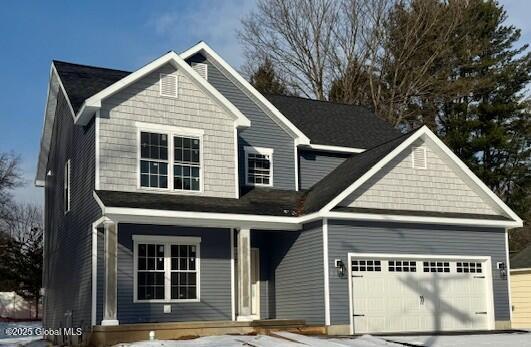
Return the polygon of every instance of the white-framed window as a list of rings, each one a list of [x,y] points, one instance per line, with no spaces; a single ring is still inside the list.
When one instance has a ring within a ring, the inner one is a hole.
[[[427,167],[427,155],[426,148],[422,146],[418,146],[416,147],[412,147],[412,167],[415,169],[426,169]]]
[[[203,131],[199,129],[192,129],[137,122],[139,147],[138,154],[138,188],[143,189],[164,190],[196,193],[203,191],[203,170],[202,166]]]
[[[160,77],[160,95],[163,96],[175,98],[178,97],[178,78],[176,75],[168,74],[162,74],[161,72]]]
[[[447,261],[433,261],[429,260],[431,261],[424,261],[423,264],[423,272],[436,272],[441,273],[439,272],[449,273],[450,271],[450,263]]]
[[[382,268],[381,264],[382,264],[381,260],[371,259],[354,259],[351,264],[351,268],[353,272],[381,272]]]
[[[140,187],[159,188],[165,189],[168,188],[168,135],[164,133],[141,131],[140,134]]]
[[[65,213],[69,212],[71,207],[71,160],[69,159],[65,162],[64,171],[64,180],[63,184],[64,192],[63,196],[64,202],[64,209]]]
[[[269,148],[249,147],[244,147],[245,155],[245,179],[246,185],[253,186],[273,186],[273,149]]]
[[[155,236],[149,235],[133,235],[134,271],[134,302],[195,302],[200,301],[200,247],[201,237],[196,237]]]

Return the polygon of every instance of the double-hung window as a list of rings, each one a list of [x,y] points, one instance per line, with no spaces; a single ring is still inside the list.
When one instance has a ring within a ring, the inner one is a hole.
[[[246,185],[255,186],[272,186],[273,182],[273,149],[267,148],[245,147],[245,179]]]
[[[140,136],[140,187],[161,188],[166,189],[168,186],[168,135],[159,133],[141,131]]]
[[[179,136],[174,136],[174,173],[173,187],[175,190],[196,191],[200,191],[200,171],[201,167],[200,162],[200,151],[201,141],[199,137]]]
[[[140,302],[147,301],[166,302],[199,301],[199,258],[200,238],[194,237],[155,236],[139,235],[134,235],[134,260],[135,292],[134,302]]]
[[[191,129],[167,126],[162,126],[163,131],[157,131],[154,125],[141,123],[139,127],[139,188],[146,188],[170,190],[188,192],[202,192],[202,141],[203,131],[198,129]]]

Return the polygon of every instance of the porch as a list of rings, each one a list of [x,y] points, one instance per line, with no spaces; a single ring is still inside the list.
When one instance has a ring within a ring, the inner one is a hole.
[[[306,325],[304,320],[292,320],[275,319],[271,320],[239,321],[208,321],[159,323],[150,323],[128,324],[112,326],[97,326],[93,327],[90,344],[93,346],[100,347],[114,345],[118,343],[125,343],[150,339],[150,332],[157,339],[161,340],[182,339],[189,339],[204,336],[234,334],[268,334],[274,331],[287,331],[305,334],[324,334],[324,328],[320,327],[311,327]]]
[[[311,230],[284,230],[195,226],[159,224],[128,223],[107,218],[95,227],[97,255],[94,283],[95,292],[91,342],[98,345],[147,339],[150,331],[154,331],[158,339],[172,339],[215,334],[242,334],[265,333],[271,330],[307,331],[321,333],[324,328],[323,262],[320,226]],[[140,278],[144,271],[155,272],[160,271],[165,275],[163,285],[155,280],[147,291],[145,280]],[[184,292],[172,281],[174,270],[185,268],[189,280]],[[175,255],[172,246],[186,246],[189,259],[183,259],[183,248]],[[139,264],[152,256],[148,252],[154,252],[154,260]],[[187,265],[174,265],[173,261],[184,261]]]

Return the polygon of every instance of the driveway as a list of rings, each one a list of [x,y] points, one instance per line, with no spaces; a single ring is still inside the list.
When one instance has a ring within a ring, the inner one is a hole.
[[[449,335],[427,336],[396,336],[398,337],[389,336],[383,337],[388,341],[392,341],[398,343],[402,343],[411,346],[440,347],[531,347],[531,333],[519,332],[512,333],[489,334],[459,335]]]

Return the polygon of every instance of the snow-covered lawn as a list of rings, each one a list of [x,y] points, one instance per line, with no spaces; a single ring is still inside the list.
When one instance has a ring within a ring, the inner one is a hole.
[[[303,346],[318,347],[403,347],[407,346],[440,347],[531,347],[531,333],[494,334],[439,336],[422,336],[378,337],[367,335],[349,338],[337,338],[306,336],[285,332],[276,332],[270,336],[263,335],[251,336],[234,336],[228,335],[203,337],[191,340],[163,340],[145,341],[128,344],[119,344],[114,347],[216,347],[220,346],[229,347],[251,346],[256,347],[299,347]]]
[[[469,335],[428,336],[411,336],[389,337],[384,337],[388,340],[398,342],[406,343],[410,345],[428,347],[513,347],[531,347],[531,333],[516,333],[491,334]]]

